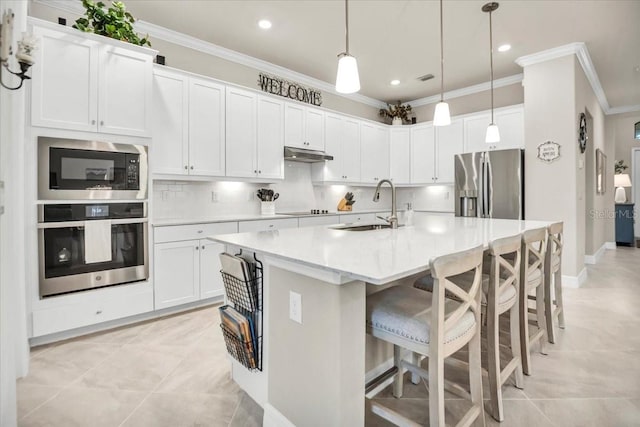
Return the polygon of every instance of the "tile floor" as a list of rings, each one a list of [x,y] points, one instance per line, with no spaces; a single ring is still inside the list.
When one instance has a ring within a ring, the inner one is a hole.
[[[257,426],[261,425],[262,411],[229,377],[229,366],[218,325],[217,308],[210,307],[162,319],[33,349],[29,376],[18,381],[19,426],[84,427],[117,427]],[[566,289],[564,294],[567,329],[560,330],[557,344],[548,346],[548,355],[534,354],[533,359],[533,375],[525,378],[525,388],[521,391],[510,385],[504,389],[506,421],[497,424],[487,413],[487,426],[640,426],[640,259],[640,250],[620,248],[615,251],[607,251],[599,265],[588,267],[589,281],[579,289]],[[389,388],[379,393],[376,399],[424,424],[428,422],[428,396],[425,383],[414,385],[405,381],[405,398],[399,400],[392,397]],[[465,402],[451,396],[446,402],[448,425],[466,410]],[[367,412],[367,426],[388,426],[385,420]],[[463,378],[460,372],[449,370],[446,377]]]

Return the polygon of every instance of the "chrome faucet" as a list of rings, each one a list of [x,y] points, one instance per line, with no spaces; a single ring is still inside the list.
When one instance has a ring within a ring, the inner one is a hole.
[[[375,190],[373,198],[373,202],[378,202],[380,197],[380,189],[383,183],[387,183],[390,185],[392,192],[392,212],[390,216],[386,218],[378,217],[388,222],[393,230],[398,228],[398,222],[396,202],[396,191],[394,186],[392,182],[388,179],[384,179],[379,181]]]

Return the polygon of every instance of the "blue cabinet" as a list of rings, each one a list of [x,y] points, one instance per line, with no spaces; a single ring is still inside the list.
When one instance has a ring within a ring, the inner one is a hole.
[[[615,204],[615,225],[616,243],[626,245],[635,246],[634,227],[634,204],[629,203]]]

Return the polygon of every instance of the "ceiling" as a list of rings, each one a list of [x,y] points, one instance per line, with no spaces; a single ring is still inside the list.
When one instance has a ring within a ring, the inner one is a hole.
[[[340,0],[251,1],[127,0],[127,7],[138,19],[162,26],[287,68],[327,82],[334,83],[337,66],[337,54],[344,51],[344,2]],[[499,9],[493,14],[494,48],[506,42],[512,45],[511,51],[494,54],[495,79],[523,72],[514,62],[516,58],[574,42],[585,42],[610,106],[616,108],[640,104],[640,0],[622,1],[521,1],[501,0]],[[440,89],[439,26],[439,1],[373,0],[351,0],[350,5],[350,51],[358,60],[362,94],[383,101],[408,101],[438,94]],[[445,92],[489,81],[488,15],[480,10],[485,1],[444,0]],[[274,27],[266,31],[258,28],[257,21],[264,18],[271,20]],[[421,83],[416,78],[431,72],[437,78]],[[402,81],[397,87],[389,84],[394,78]]]

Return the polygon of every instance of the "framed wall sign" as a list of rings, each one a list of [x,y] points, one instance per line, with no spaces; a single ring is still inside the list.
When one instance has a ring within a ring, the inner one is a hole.
[[[269,93],[316,106],[322,106],[322,95],[319,90],[312,88],[305,87],[297,83],[286,80],[279,77],[272,76],[265,73],[259,73],[258,85],[263,92]]]
[[[537,146],[538,152],[537,157],[542,161],[550,163],[559,158],[560,156],[560,150],[561,146],[557,143],[552,141],[547,141]]]
[[[600,149],[596,149],[596,194],[606,194],[606,156]]]

